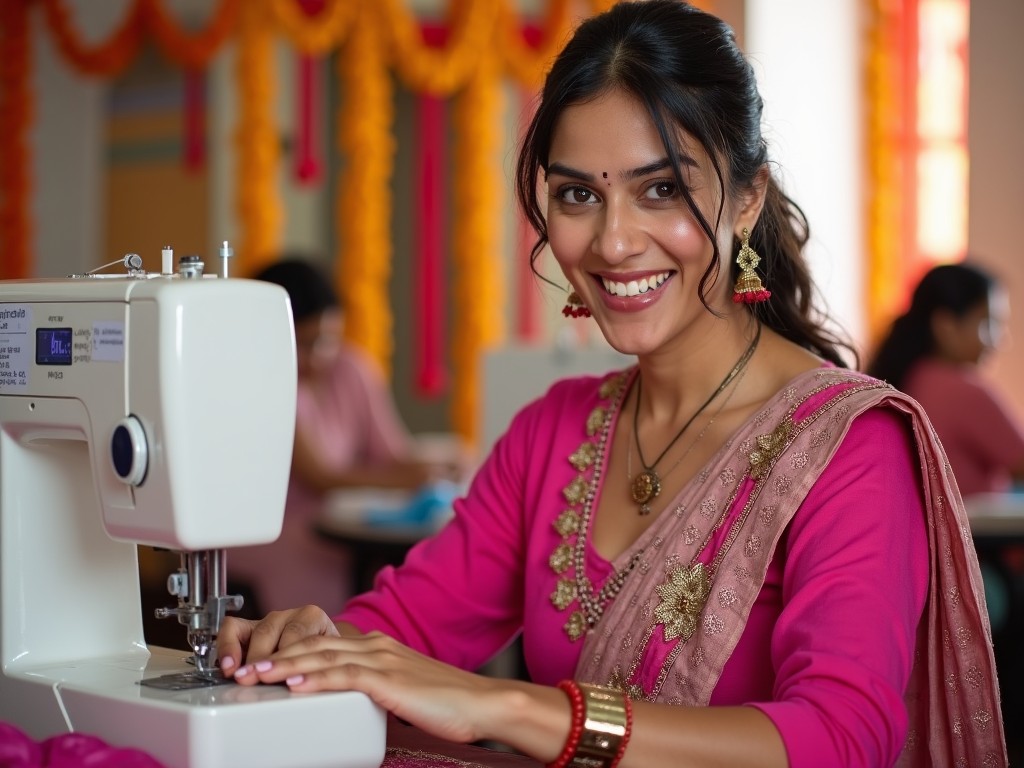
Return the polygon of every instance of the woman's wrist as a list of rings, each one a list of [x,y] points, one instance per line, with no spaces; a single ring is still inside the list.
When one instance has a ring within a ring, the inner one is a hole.
[[[631,735],[632,725],[632,709],[630,699],[619,689],[569,681],[561,681],[558,686],[569,698],[572,715],[572,720],[563,749],[557,758],[548,764],[547,768],[616,768],[623,755]]]
[[[487,695],[479,700],[477,710],[479,738],[505,744],[544,763],[554,760],[562,750],[572,719],[566,694],[556,688],[512,680],[501,680]]]

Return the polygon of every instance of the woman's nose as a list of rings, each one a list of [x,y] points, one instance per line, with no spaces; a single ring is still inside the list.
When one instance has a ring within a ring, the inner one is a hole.
[[[613,201],[607,204],[602,215],[599,219],[598,227],[594,237],[593,250],[609,263],[617,263],[641,252],[644,246],[645,236],[640,220],[639,212],[630,205]]]

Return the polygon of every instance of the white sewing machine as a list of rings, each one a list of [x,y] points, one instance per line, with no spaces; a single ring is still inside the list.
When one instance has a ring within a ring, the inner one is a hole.
[[[378,768],[385,754],[385,714],[360,693],[292,694],[283,686],[242,687],[219,677],[212,645],[226,612],[241,607],[241,598],[226,594],[226,548],[271,542],[281,531],[292,444],[296,390],[293,328],[286,292],[266,282],[206,276],[194,259],[181,259],[176,273],[165,250],[162,273],[144,273],[139,257],[125,258],[127,274],[0,282],[0,717],[38,739],[69,731],[93,734],[114,745],[141,748],[170,767],[227,766]],[[195,654],[145,646],[141,614],[137,543],[181,551],[181,570],[169,575],[168,588],[178,603],[162,612],[181,623]]]

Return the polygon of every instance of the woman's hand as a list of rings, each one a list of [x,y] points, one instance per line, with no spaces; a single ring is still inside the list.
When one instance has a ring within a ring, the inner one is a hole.
[[[322,609],[311,605],[300,608],[270,613],[262,620],[248,620],[235,617],[226,617],[217,638],[217,648],[220,667],[227,678],[237,674],[237,668],[243,664],[251,665],[266,659],[277,651],[308,637],[339,636],[339,629]],[[240,681],[244,684],[253,684],[256,680]]]
[[[495,714],[497,696],[487,695],[502,685],[498,681],[463,671],[423,655],[378,632],[352,636],[341,636],[316,623],[316,616],[303,610],[282,616],[273,614],[262,623],[246,628],[251,630],[249,662],[234,672],[235,681],[244,685],[260,683],[284,683],[294,692],[337,691],[361,691],[382,707],[424,731],[447,740],[465,743],[488,737],[486,724]],[[257,641],[261,650],[271,643],[271,636],[280,637],[280,650],[267,658],[254,652]],[[239,635],[238,623],[231,624],[232,635]],[[297,623],[286,631],[290,621]],[[227,647],[236,648],[232,639]]]

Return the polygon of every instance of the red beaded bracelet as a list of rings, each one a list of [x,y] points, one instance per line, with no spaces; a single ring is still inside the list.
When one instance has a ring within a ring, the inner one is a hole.
[[[558,683],[557,687],[566,693],[570,701],[571,706],[572,718],[570,729],[564,748],[556,760],[547,764],[547,768],[566,768],[575,755],[584,726],[584,701],[582,692],[576,682],[571,680],[564,680]]]

